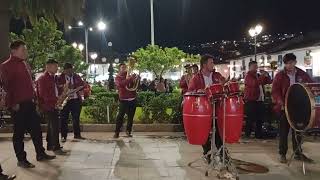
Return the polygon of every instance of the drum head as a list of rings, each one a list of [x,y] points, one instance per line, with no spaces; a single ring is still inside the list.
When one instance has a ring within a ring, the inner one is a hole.
[[[308,129],[306,128],[311,128],[313,119],[314,111],[312,107],[314,106],[314,102],[311,94],[307,87],[306,87],[302,84],[294,84],[289,87],[289,88],[286,95],[285,104],[285,108],[287,119],[291,127],[297,131],[302,131]]]

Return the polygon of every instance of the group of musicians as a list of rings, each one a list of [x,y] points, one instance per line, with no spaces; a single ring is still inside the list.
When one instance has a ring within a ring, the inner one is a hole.
[[[288,135],[290,128],[290,126],[287,120],[284,110],[284,106],[285,96],[289,86],[295,83],[310,83],[312,80],[307,73],[295,66],[297,65],[296,57],[292,52],[283,56],[283,62],[285,66],[283,70],[277,73],[273,81],[267,72],[262,70],[258,71],[258,65],[256,61],[249,62],[249,70],[245,78],[245,83],[244,98],[247,110],[247,119],[245,129],[245,137],[250,137],[254,121],[256,125],[255,130],[255,137],[259,139],[262,138],[262,126],[264,114],[264,104],[265,94],[264,85],[272,83],[272,98],[275,105],[274,110],[278,117],[280,124],[279,152],[280,156],[278,160],[282,163],[287,163],[286,155],[288,148]],[[199,72],[190,76],[189,66],[186,66],[186,73],[179,83],[182,90],[183,94],[189,91],[192,92],[205,92],[204,89],[216,83],[220,83],[224,84],[226,81],[222,75],[214,70],[214,57],[207,55],[202,55],[200,62],[201,68]],[[295,132],[292,130],[292,139],[293,149],[295,153],[294,159],[309,162],[313,162],[313,160],[304,155],[302,152],[301,146],[299,147],[301,140],[301,136],[295,136]],[[221,149],[222,143],[218,128],[216,128],[215,138],[215,142],[217,149]],[[209,138],[206,144],[203,145],[203,154],[207,154],[211,148],[211,142]],[[210,156],[206,156],[206,160],[210,163]],[[186,82],[180,82],[182,81],[188,81]]]
[[[72,90],[77,88],[81,89],[83,86],[83,82],[79,75],[73,72],[73,65],[67,62],[63,68],[63,73],[59,76],[56,74],[58,69],[58,62],[53,59],[49,59],[46,63],[44,73],[34,82],[32,78],[31,69],[26,61],[28,54],[26,44],[22,41],[13,41],[10,46],[11,51],[9,59],[2,63],[0,68],[1,82],[1,87],[6,91],[5,101],[1,100],[1,106],[6,106],[11,113],[14,127],[13,138],[13,144],[16,157],[18,161],[17,166],[24,168],[34,168],[35,166],[27,160],[27,154],[24,150],[24,136],[26,132],[30,133],[36,152],[36,160],[41,161],[52,160],[56,156],[48,155],[43,146],[41,124],[41,118],[37,111],[37,104],[44,117],[48,124],[47,135],[47,151],[53,151],[55,155],[63,155],[67,153],[62,150],[59,139],[59,132],[61,131],[62,142],[66,142],[68,130],[68,121],[70,113],[72,117],[74,136],[75,139],[83,139],[80,133],[80,125],[81,97],[79,91],[73,91],[69,94],[64,94],[64,89]],[[0,165],[0,180],[6,180],[15,179],[14,175],[10,176],[4,175]],[[62,109],[58,109],[57,105],[59,98],[64,97],[65,104],[62,107]]]
[[[63,68],[63,72],[60,76],[56,75],[58,68],[58,62],[53,59],[48,60],[46,64],[45,71],[39,78],[36,83],[36,94],[35,90],[30,67],[26,61],[27,57],[27,49],[26,44],[22,41],[16,41],[10,44],[11,54],[9,59],[1,64],[1,82],[3,87],[6,92],[6,105],[12,114],[14,126],[13,141],[14,148],[18,162],[17,165],[24,168],[33,168],[35,166],[27,160],[27,154],[24,150],[24,135],[27,130],[30,134],[36,151],[36,157],[37,161],[42,161],[54,159],[56,157],[47,154],[43,146],[40,122],[40,118],[36,110],[36,103],[38,104],[48,124],[47,143],[47,150],[52,151],[59,155],[65,154],[59,142],[59,127],[61,127],[61,135],[63,143],[67,140],[69,115],[71,112],[75,139],[83,139],[80,133],[80,123],[79,119],[81,108],[81,96],[78,91],[68,95],[66,104],[64,104],[63,109],[59,112],[56,105],[60,96],[63,92],[64,88],[73,89],[83,86],[83,82],[80,76],[73,72],[73,68],[72,64],[66,63]],[[281,163],[286,163],[286,155],[288,148],[288,143],[287,138],[290,128],[284,112],[284,99],[289,86],[295,83],[307,83],[312,81],[308,74],[302,70],[296,67],[296,57],[293,53],[284,55],[283,61],[285,65],[285,69],[277,73],[273,81],[267,72],[258,70],[257,62],[253,61],[249,63],[249,71],[245,78],[245,89],[244,96],[248,109],[247,119],[245,131],[245,136],[250,137],[253,122],[256,122],[256,127],[255,134],[256,138],[261,138],[261,133],[264,95],[264,85],[272,83],[272,97],[275,104],[275,111],[278,115],[280,120],[280,130],[279,151]],[[196,92],[205,92],[205,88],[217,83],[225,84],[226,80],[221,74],[215,71],[214,66],[214,57],[208,54],[201,56],[200,63],[200,72],[197,65],[186,65],[186,74],[181,77],[180,84],[183,94],[189,91]],[[124,115],[128,114],[128,121],[126,131],[127,137],[132,137],[132,129],[133,119],[136,107],[136,100],[137,94],[135,90],[128,89],[128,85],[132,83],[139,77],[136,74],[128,75],[126,64],[120,64],[119,71],[115,81],[118,89],[120,102],[114,138],[118,138],[123,124]],[[311,162],[313,161],[306,157],[299,146],[301,139],[296,139],[293,132],[292,138],[294,151],[296,152],[295,159]],[[219,133],[219,129],[216,127],[215,140],[215,144],[218,150],[222,145],[222,140]],[[207,154],[211,148],[211,142],[209,138],[206,144],[203,145],[203,154]],[[0,165],[0,180],[5,179],[14,179],[16,176],[9,176],[2,174],[2,170]],[[59,113],[61,116],[61,125],[59,125]],[[210,155],[206,160],[210,163]],[[295,151],[298,147],[299,151]]]

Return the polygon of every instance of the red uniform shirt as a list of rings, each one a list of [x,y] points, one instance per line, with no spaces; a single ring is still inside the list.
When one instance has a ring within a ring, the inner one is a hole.
[[[41,75],[37,81],[38,99],[39,105],[41,110],[42,110],[45,112],[54,110],[57,102],[57,95],[58,95],[56,82],[55,79],[55,75],[51,75],[47,72],[46,72],[42,75]]]
[[[74,73],[72,77],[73,79],[73,85],[72,89],[75,89],[81,86],[84,86],[84,82],[80,76],[78,74]],[[66,83],[66,74],[62,73],[58,78],[57,82],[58,86],[59,94],[60,96],[63,90],[63,87]],[[81,99],[81,97],[80,92],[77,92],[77,97]],[[70,83],[71,85],[71,82]]]
[[[265,76],[261,75],[258,77],[256,72],[250,71],[246,74],[245,80],[244,99],[247,101],[255,101],[259,99],[260,93],[260,85],[263,86],[267,84],[271,84],[272,82],[271,77],[269,76]]]
[[[26,61],[17,57],[13,56],[10,57],[10,58],[1,64],[1,76],[3,84],[3,87],[7,93],[6,96],[6,103],[7,107],[11,108],[17,104],[27,101],[30,101],[34,99],[35,95],[32,79],[30,66],[26,63]]]
[[[205,87],[205,83],[203,75],[201,71],[199,72],[193,76],[189,83],[188,91],[196,91],[200,89],[204,89],[203,90],[207,87]],[[219,73],[214,71],[213,73],[212,71],[212,82],[213,84],[218,83],[224,82],[225,80],[225,78]]]
[[[132,78],[128,78],[127,80],[126,75],[128,73],[121,73],[123,74],[118,74],[115,79],[115,83],[117,87],[119,95],[119,99],[122,100],[136,98],[136,91],[130,91],[126,89],[126,86],[133,82],[134,79]]]
[[[275,102],[274,111],[276,112],[280,112],[285,101],[285,97],[288,89],[290,85],[290,80],[286,70],[283,70],[276,74],[276,75],[273,81],[272,88],[272,97],[274,104]],[[313,82],[309,75],[305,72],[302,70],[298,68],[296,68],[295,81],[297,83],[311,83]]]

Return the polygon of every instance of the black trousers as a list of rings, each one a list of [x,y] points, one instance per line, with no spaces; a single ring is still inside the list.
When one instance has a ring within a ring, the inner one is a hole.
[[[48,125],[47,128],[47,138],[46,136],[47,144],[47,149],[50,150],[56,150],[60,149],[59,136],[59,123],[58,112],[57,110],[53,110],[44,113],[44,117],[46,120]]]
[[[30,134],[38,157],[44,154],[44,151],[42,139],[42,134],[40,122],[40,117],[36,111],[36,106],[32,101],[28,101],[26,102],[20,103],[19,106],[20,106],[18,111],[12,111],[12,116],[14,124],[13,143],[14,148],[16,156],[18,160],[18,161],[22,161],[26,160],[26,153],[24,150],[24,135],[27,130]]]
[[[280,124],[280,130],[279,147],[279,154],[284,155],[286,155],[288,150],[288,137],[289,131],[291,128],[288,122],[284,111],[283,111],[277,116],[279,116]],[[295,135],[296,133],[293,129],[292,132],[292,141],[293,151],[294,151],[298,148],[298,144],[300,144],[301,140],[301,136],[299,135],[297,135],[297,140]],[[301,153],[301,147],[299,147],[299,149],[297,152],[297,154]]]
[[[223,144],[222,140],[219,133],[219,129],[217,124],[217,120],[216,122],[216,126],[215,137],[215,144],[217,149],[220,149]],[[202,144],[203,152],[204,155],[208,153],[211,149],[211,136],[209,136],[207,141],[203,146]]]
[[[1,175],[3,171],[1,165],[0,163],[0,165],[0,173]]]
[[[73,126],[74,136],[80,136],[80,120],[81,104],[81,100],[79,99],[72,99],[70,100],[69,100],[61,112],[61,135],[63,138],[67,138],[68,130],[68,122],[70,113],[71,113]]]
[[[253,128],[253,124],[254,122],[256,123],[255,132],[255,137],[257,138],[261,138],[262,136],[262,125],[264,121],[265,114],[265,110],[264,103],[261,101],[249,101],[245,103],[246,107],[246,111],[247,109],[246,116],[247,114],[247,119],[245,127],[245,134],[246,136],[250,136]]]
[[[119,111],[119,112],[116,119],[116,128],[115,132],[118,133],[120,132],[123,124],[124,115],[127,114],[128,118],[127,127],[127,131],[131,133],[132,132],[133,120],[136,109],[136,100],[128,101],[124,100],[120,100]]]

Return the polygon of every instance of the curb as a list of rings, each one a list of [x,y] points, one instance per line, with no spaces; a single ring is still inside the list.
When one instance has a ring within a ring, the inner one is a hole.
[[[181,124],[134,124],[133,127],[133,131],[138,132],[182,132],[183,130]],[[115,124],[84,124],[80,125],[81,132],[114,132],[115,128]],[[8,125],[4,125],[6,126],[0,129],[0,133],[12,133],[13,131],[13,125],[12,124]],[[43,132],[47,132],[47,125],[42,123],[41,128]],[[124,124],[122,129],[125,130],[126,125]],[[69,125],[69,129],[72,129],[72,125]]]

